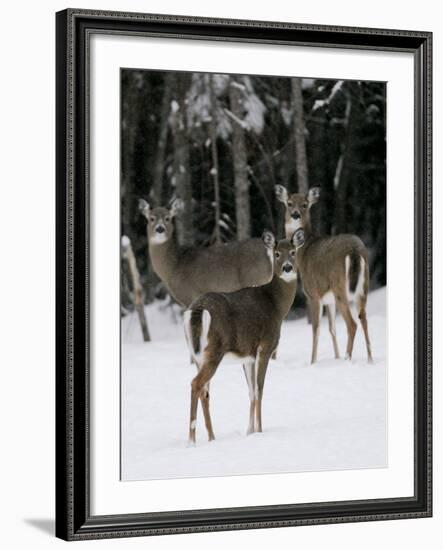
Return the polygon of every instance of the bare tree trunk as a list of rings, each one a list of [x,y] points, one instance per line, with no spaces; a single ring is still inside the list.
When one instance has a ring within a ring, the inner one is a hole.
[[[221,217],[220,200],[219,165],[218,161],[217,140],[216,100],[214,89],[213,78],[212,74],[206,76],[209,89],[211,112],[211,119],[209,125],[211,144],[212,165],[211,174],[213,178],[214,192],[214,198],[215,220],[213,241],[219,245],[222,241],[221,237],[220,224]]]
[[[184,207],[182,213],[176,218],[177,236],[180,245],[192,245],[194,241],[193,216],[192,193],[190,174],[189,149],[186,122],[186,96],[189,86],[189,76],[180,74],[173,76],[175,100],[172,107],[172,114],[171,119],[173,130],[174,152],[174,174],[176,194],[183,202]]]
[[[296,164],[297,186],[298,193],[307,193],[309,187],[308,180],[308,170],[306,150],[304,108],[302,90],[302,78],[293,78],[291,81],[291,96],[292,104],[293,126],[294,143]],[[310,302],[306,298],[306,311],[308,324],[311,324],[311,313]]]
[[[144,341],[146,342],[151,340],[145,315],[144,310],[143,290],[140,280],[140,275],[137,266],[135,256],[133,252],[130,239],[124,235],[122,238],[122,256],[128,263],[129,271],[131,278],[133,293],[133,302],[138,315]]]
[[[299,193],[306,193],[308,190],[308,169],[306,151],[304,114],[302,90],[301,84],[302,80],[299,78],[293,78],[291,81],[293,120],[293,124],[295,147],[296,170],[297,176],[297,188]]]
[[[171,73],[167,73],[164,80],[164,94],[163,96],[160,117],[157,152],[155,164],[153,171],[153,182],[151,192],[151,197],[156,207],[157,206],[162,205],[163,185],[163,178],[165,166],[165,155],[167,143],[169,124],[169,117],[171,105],[171,88],[173,84],[173,78]]]
[[[133,206],[131,200],[130,191],[133,185],[135,166],[134,153],[138,127],[137,120],[137,114],[139,110],[140,97],[137,93],[136,78],[132,72],[128,72],[126,76],[127,80],[127,93],[125,97],[124,114],[121,132],[121,141],[122,145],[121,150],[121,213],[123,230],[125,233],[129,232],[132,224]]]
[[[355,96],[358,94],[358,84],[350,81],[346,90],[347,92],[346,111],[345,115],[346,123],[346,135],[342,151],[342,155],[339,161],[339,166],[336,173],[335,183],[336,189],[336,196],[335,203],[336,207],[335,214],[335,230],[337,234],[346,232],[352,229],[352,212],[350,196],[350,189],[353,173],[352,164],[355,154],[355,130],[358,123],[358,114]]]
[[[249,239],[251,235],[251,222],[250,203],[247,154],[244,131],[243,127],[239,123],[233,122],[232,152],[233,156],[234,176],[235,204],[236,210],[236,222],[237,240]],[[233,79],[229,88],[230,98],[230,107],[231,111],[238,121],[243,120],[244,114],[243,100],[244,94],[241,86],[239,86],[237,80]]]

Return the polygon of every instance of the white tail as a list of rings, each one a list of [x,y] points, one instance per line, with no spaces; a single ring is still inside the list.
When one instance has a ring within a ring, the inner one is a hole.
[[[311,188],[306,195],[297,193],[289,195],[283,186],[279,185],[275,189],[277,198],[285,205],[285,229],[287,238],[298,228],[304,228],[306,242],[298,257],[298,263],[304,291],[309,301],[313,333],[313,340],[311,362],[316,363],[320,322],[323,306],[327,308],[329,328],[333,344],[335,357],[339,359],[339,350],[336,336],[335,317],[337,307],[345,321],[348,335],[346,357],[351,360],[357,324],[352,315],[350,304],[355,303],[366,343],[368,362],[372,363],[372,354],[366,315],[366,305],[369,286],[368,252],[361,240],[355,235],[344,234],[335,236],[319,237],[314,236],[311,228],[310,209],[319,199],[321,190],[317,187]]]
[[[182,202],[176,199],[170,208],[159,207],[151,209],[148,203],[141,199],[139,203],[140,210],[146,218],[150,259],[154,270],[176,300],[186,307],[198,297],[207,292],[232,292],[246,287],[266,284],[273,278],[273,263],[261,238],[256,238],[243,241],[205,247],[179,247],[173,237],[174,228],[173,219],[182,209]]]
[[[195,333],[192,332],[191,325],[191,319],[193,311],[189,309],[184,312],[184,325],[186,338],[190,352],[195,364],[199,365],[201,361],[201,357],[202,351],[206,348],[208,341],[208,334],[211,320],[211,316],[208,310],[202,310],[200,320],[201,326],[198,341],[195,340]]]
[[[261,406],[264,382],[268,363],[279,342],[281,323],[288,313],[295,297],[297,276],[297,261],[296,250],[304,243],[304,235],[302,231],[295,234],[292,240],[280,241],[274,248],[275,242],[273,236],[267,232],[264,236],[264,241],[273,253],[274,263],[274,275],[272,281],[263,286],[246,288],[232,293],[208,293],[195,300],[185,314],[185,333],[189,349],[197,365],[198,373],[191,383],[191,400],[189,434],[189,442],[195,445],[198,398],[201,402],[209,440],[214,439],[214,435],[209,407],[209,383],[223,358],[231,354],[242,360],[249,391],[250,400],[248,434],[262,431],[262,419]]]

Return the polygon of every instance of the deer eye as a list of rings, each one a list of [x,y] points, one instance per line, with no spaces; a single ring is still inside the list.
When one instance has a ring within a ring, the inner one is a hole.
[[[302,205],[302,208],[306,209],[308,205],[307,201],[306,203],[305,201]]]
[[[276,251],[275,254],[275,256],[277,259],[280,258],[281,255],[280,252]]]
[[[150,222],[153,223],[156,221],[156,218],[152,216],[150,218]]]
[[[287,205],[288,203],[288,206],[292,207],[293,205],[292,201],[288,201]]]
[[[296,252],[295,250],[291,250],[290,253],[291,257],[295,257],[296,253]]]
[[[168,223],[169,223],[171,218],[169,217],[171,216],[166,216],[165,218],[165,222]]]

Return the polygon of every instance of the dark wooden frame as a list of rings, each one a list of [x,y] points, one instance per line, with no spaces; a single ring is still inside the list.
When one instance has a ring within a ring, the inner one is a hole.
[[[431,397],[432,316],[431,179],[431,71],[432,33],[422,32],[215,19],[69,9],[56,14],[56,111],[56,231],[56,299],[56,536],[68,540],[287,526],[341,522],[428,517],[432,514]],[[413,497],[291,505],[249,507],[104,516],[91,516],[89,506],[89,341],[88,313],[89,293],[88,207],[89,171],[89,36],[94,33],[160,36],[216,40],[410,52],[414,53],[415,75],[415,329],[415,493]]]

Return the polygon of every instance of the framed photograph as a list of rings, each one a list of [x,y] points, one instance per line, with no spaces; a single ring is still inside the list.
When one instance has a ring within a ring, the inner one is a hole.
[[[431,33],[69,9],[57,14],[57,141],[56,530],[57,537],[69,540],[427,517],[432,514],[431,391],[432,320],[431,179]]]

